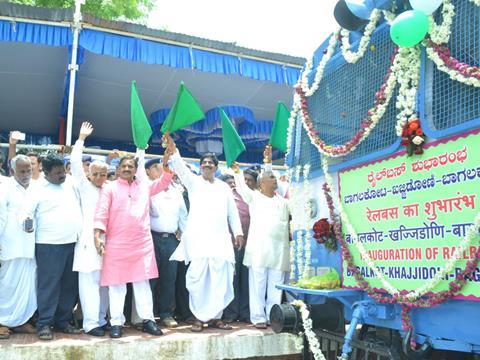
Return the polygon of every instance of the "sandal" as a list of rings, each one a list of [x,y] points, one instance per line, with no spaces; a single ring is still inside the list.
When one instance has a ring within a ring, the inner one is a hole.
[[[191,326],[190,331],[195,332],[199,332],[203,331],[203,322],[199,320],[195,319],[197,320],[194,320]]]
[[[36,331],[33,325],[29,323],[25,323],[25,324],[15,327],[11,329],[12,333],[21,334],[35,334],[36,332]]]
[[[61,331],[66,334],[79,334],[83,331],[82,330],[75,327],[70,324],[69,323],[66,327],[60,330]]]
[[[10,331],[8,327],[0,326],[0,339],[3,340],[9,339],[10,335]]]
[[[213,321],[209,323],[209,327],[224,330],[230,330],[234,329],[230,325],[223,322],[222,320],[218,319],[217,320],[213,320]]]
[[[257,329],[267,329],[267,324],[265,322],[262,322],[254,324],[254,327]]]
[[[37,330],[37,335],[40,340],[52,340],[53,338],[53,333],[49,325],[46,325]]]

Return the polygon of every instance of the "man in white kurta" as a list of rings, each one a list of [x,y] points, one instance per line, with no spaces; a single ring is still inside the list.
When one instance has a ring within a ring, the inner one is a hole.
[[[94,215],[101,188],[107,179],[108,164],[98,161],[92,162],[89,167],[88,178],[85,174],[82,158],[83,147],[85,139],[94,131],[91,123],[85,122],[81,126],[79,137],[74,146],[70,157],[72,175],[77,183],[79,191],[83,216],[83,229],[82,234],[75,246],[73,265],[73,271],[78,272],[79,294],[83,316],[83,329],[85,333],[95,336],[104,336],[104,331],[103,327],[106,323],[106,314],[108,306],[108,287],[100,287],[100,273],[102,265],[102,258],[96,251],[94,240],[93,223]]]
[[[35,235],[32,230],[33,226],[25,228],[23,208],[32,190],[30,183],[32,175],[31,163],[28,157],[23,155],[16,155],[11,162],[13,174],[13,178],[6,178],[5,182],[0,185],[0,294],[0,325],[12,328],[25,324],[31,317],[37,308],[36,289]]]
[[[235,237],[235,245],[243,248],[243,236],[238,211],[230,189],[227,184],[214,177],[219,162],[213,154],[205,154],[200,160],[201,176],[194,176],[181,158],[172,139],[168,137],[167,151],[173,154],[171,158],[174,170],[188,191],[190,203],[190,209],[186,226],[179,245],[170,260],[183,261],[190,264],[186,277],[186,286],[189,291],[189,301],[190,309],[197,319],[192,327],[191,331],[201,331],[203,322],[213,320],[210,325],[222,329],[231,329],[220,320],[224,309],[234,298],[233,285],[234,266],[235,260],[231,237],[228,226],[229,224]]]
[[[277,186],[277,181],[274,174],[269,170],[259,175],[259,190],[251,190],[245,183],[243,175],[234,164],[235,178],[237,190],[249,206],[251,220],[243,264],[249,268],[249,291],[250,313],[251,322],[258,328],[266,328],[270,311],[274,304],[281,304],[281,290],[277,289],[276,285],[284,283],[286,273],[290,270],[289,251],[289,212],[288,205],[285,199],[275,193]]]

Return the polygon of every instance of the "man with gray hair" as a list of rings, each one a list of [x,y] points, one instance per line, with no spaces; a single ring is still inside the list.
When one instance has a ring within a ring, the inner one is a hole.
[[[108,287],[100,287],[100,273],[102,266],[102,258],[95,249],[93,226],[94,215],[100,191],[107,179],[108,167],[106,163],[96,160],[89,163],[88,174],[84,173],[85,158],[82,154],[85,139],[93,132],[93,126],[87,122],[83,122],[80,130],[78,139],[73,147],[70,160],[72,175],[76,181],[79,189],[83,218],[82,234],[75,246],[73,265],[73,271],[78,272],[79,294],[83,315],[83,330],[88,334],[94,336],[104,336],[104,327],[107,323],[105,318],[108,306]]]
[[[236,172],[234,176],[238,192],[249,206],[251,219],[249,231],[249,238],[245,250],[243,264],[249,268],[249,289],[250,319],[256,328],[263,329],[267,327],[268,317],[273,304],[280,304],[282,296],[281,290],[277,289],[276,285],[284,283],[286,274],[290,269],[289,248],[289,208],[286,200],[275,192],[278,186],[276,177],[272,171],[268,170],[260,174],[258,178],[258,185],[259,191],[250,189],[247,185],[238,165],[234,164],[231,168]]]
[[[16,332],[28,330],[27,321],[31,318],[37,307],[36,287],[35,237],[33,231],[33,222],[31,218],[25,219],[22,210],[32,190],[30,184],[32,176],[32,169],[30,159],[24,155],[17,155],[11,161],[11,169],[13,176],[0,185],[0,234],[0,325],[11,328]],[[8,338],[10,332],[4,331],[0,333],[0,338]],[[33,332],[34,328],[30,326]]]

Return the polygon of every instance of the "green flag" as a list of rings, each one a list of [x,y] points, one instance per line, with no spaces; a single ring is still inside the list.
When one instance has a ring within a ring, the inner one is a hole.
[[[240,154],[245,150],[245,146],[242,141],[235,128],[222,108],[219,108],[221,121],[224,152],[227,164],[230,167]]]
[[[133,139],[135,144],[137,148],[142,149],[146,149],[148,146],[148,142],[152,134],[152,130],[139,98],[136,87],[136,82],[132,80],[131,91],[131,122]]]
[[[161,128],[161,132],[164,133],[168,132],[172,133],[191,124],[204,118],[205,116],[200,106],[190,92],[185,86],[183,82],[181,82],[177,95],[177,97],[174,105],[168,114]]]
[[[290,113],[288,109],[282,102],[278,102],[275,119],[272,129],[270,140],[270,144],[275,148],[284,152],[286,152],[287,148],[287,140],[288,122],[290,115]]]

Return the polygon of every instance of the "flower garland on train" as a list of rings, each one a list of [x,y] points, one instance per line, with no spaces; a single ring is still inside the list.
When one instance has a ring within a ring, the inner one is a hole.
[[[347,154],[354,150],[362,142],[367,138],[383,116],[393,95],[394,89],[397,82],[397,78],[395,74],[395,68],[399,66],[400,62],[398,59],[396,49],[392,58],[392,66],[389,68],[385,77],[385,83],[381,85],[380,89],[375,95],[375,102],[374,107],[367,111],[367,115],[360,125],[360,130],[348,141],[342,145],[331,146],[326,144],[318,135],[319,131],[315,128],[308,111],[307,95],[303,90],[303,86],[296,86],[295,89],[300,99],[300,107],[301,111],[298,114],[312,144],[324,155],[332,157],[339,157]]]
[[[431,294],[431,292],[453,268],[457,260],[457,256],[453,256],[436,276],[419,288],[404,294],[390,284],[378,270],[363,246],[358,240],[357,235],[340,203],[336,203],[341,218],[351,235],[354,243],[369,268],[381,282],[388,294],[380,294],[375,292],[354,265],[353,258],[343,240],[340,222],[335,220],[332,196],[332,180],[328,172],[328,157],[344,156],[355,149],[358,144],[366,139],[376,123],[370,129],[371,122],[366,123],[368,131],[364,132],[360,131],[348,142],[340,146],[330,146],[320,139],[309,116],[306,98],[314,94],[323,76],[323,71],[336,46],[334,33],[325,54],[320,63],[312,86],[308,88],[308,78],[313,62],[306,67],[296,88],[293,107],[289,121],[289,135],[287,143],[287,156],[291,148],[292,130],[297,118],[301,121],[312,143],[322,155],[322,164],[327,182],[325,191],[329,193],[329,207],[337,237],[341,243],[343,256],[360,287],[368,293],[374,300],[385,303],[399,303],[402,307],[402,323],[405,331],[413,329],[410,316],[410,309],[435,306],[458,294],[472,275],[480,259],[480,247],[477,251],[475,258],[468,261],[463,271],[456,276],[455,280],[449,283],[449,290]],[[442,10],[442,23],[438,26],[430,15],[429,36],[423,42],[428,56],[436,65],[439,70],[448,74],[451,79],[480,88],[480,68],[463,63],[452,57],[448,48],[444,44],[449,41],[455,11],[449,0],[444,0]],[[400,137],[410,122],[418,121],[415,112],[415,100],[420,74],[420,52],[418,46],[407,48],[401,48],[395,58],[399,59],[397,68],[392,64],[392,79],[396,76],[400,85],[397,107],[401,110],[397,117],[396,131]],[[456,249],[456,254],[461,254],[471,243],[477,234],[480,227],[480,214],[477,214],[465,237]],[[343,31],[341,39],[344,47],[342,51],[348,62],[356,62],[364,53],[363,46],[354,54],[349,51],[347,32]],[[384,16],[389,23],[394,19],[391,13],[383,11]],[[476,5],[480,7],[480,0],[469,0]],[[367,44],[371,34],[366,38],[364,33],[363,41]],[[411,347],[415,348],[415,339],[411,337]],[[390,90],[393,94],[394,85]]]
[[[304,333],[306,337],[309,344],[310,349],[313,355],[315,360],[326,360],[321,350],[319,341],[313,329],[313,323],[310,318],[310,314],[307,306],[302,300],[296,300],[291,303],[299,309],[302,320],[302,325],[304,329]],[[297,350],[302,351],[303,349],[303,342],[299,341],[295,343]],[[303,340],[303,335],[301,332],[297,338]]]
[[[290,242],[290,258],[294,261],[291,261],[291,274],[299,279],[309,277],[311,273],[311,244],[312,236],[310,231],[306,230],[310,228],[311,222],[310,215],[312,211],[310,200],[311,196],[311,189],[309,180],[310,170],[310,165],[306,163],[303,167],[299,165],[295,167],[294,171],[289,171],[290,176],[298,184],[300,184],[300,179],[303,175],[303,180],[302,185],[295,186],[290,187],[290,192],[289,205],[292,216],[292,220],[290,224],[290,230],[292,234],[296,235],[296,241]],[[307,198],[307,202],[302,200]]]
[[[328,173],[328,169],[324,167],[326,183],[322,186],[334,227],[334,232],[341,245],[342,258],[346,261],[348,270],[352,273],[357,283],[362,290],[367,292],[369,296],[377,302],[391,304],[399,304],[402,308],[402,328],[406,331],[414,329],[411,321],[410,310],[416,308],[429,308],[437,305],[457,295],[466,284],[468,278],[472,278],[480,259],[480,247],[478,247],[474,258],[469,260],[463,270],[457,274],[455,280],[449,283],[449,289],[435,293],[431,292],[448,273],[452,271],[459,257],[470,245],[480,229],[480,212],[475,218],[473,224],[468,229],[465,237],[456,249],[455,253],[443,268],[429,281],[417,289],[404,293],[393,287],[384,277],[374,264],[363,245],[358,240],[358,236],[350,223],[346,214],[333,189],[332,180]],[[339,210],[341,218],[351,236],[353,242],[366,264],[381,282],[388,294],[377,293],[369,284],[355,265],[353,258],[343,236],[342,226],[335,213],[335,206]],[[417,345],[413,335],[410,340],[410,345],[414,350]]]
[[[371,39],[371,36],[376,28],[378,22],[381,16],[382,12],[376,8],[371,14],[369,23],[366,26],[358,47],[358,49],[355,53],[350,50],[350,43],[349,39],[350,31],[343,29],[340,32],[342,46],[341,48],[344,59],[349,63],[356,63],[364,54],[367,49]]]

